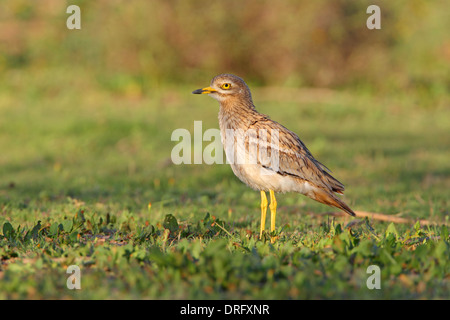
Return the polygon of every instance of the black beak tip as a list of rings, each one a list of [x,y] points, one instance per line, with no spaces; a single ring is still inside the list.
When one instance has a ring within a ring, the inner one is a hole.
[[[192,94],[201,94],[203,91],[203,89],[198,89],[194,91],[193,90]]]

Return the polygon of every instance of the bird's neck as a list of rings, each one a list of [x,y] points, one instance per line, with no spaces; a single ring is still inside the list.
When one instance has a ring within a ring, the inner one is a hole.
[[[244,129],[248,127],[257,118],[261,116],[255,108],[251,101],[246,102],[240,101],[235,101],[229,100],[220,102],[219,119],[219,125],[221,130],[232,129]]]

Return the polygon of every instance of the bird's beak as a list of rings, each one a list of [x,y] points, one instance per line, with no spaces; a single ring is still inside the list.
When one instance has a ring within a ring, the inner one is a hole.
[[[196,94],[207,94],[215,92],[216,92],[218,91],[210,87],[206,87],[206,88],[196,90],[191,93]]]

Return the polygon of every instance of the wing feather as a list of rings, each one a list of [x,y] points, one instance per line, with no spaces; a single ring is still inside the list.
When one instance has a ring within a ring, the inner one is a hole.
[[[344,189],[344,185],[332,176],[329,169],[324,165],[315,159],[311,153],[297,135],[280,124],[268,118],[264,118],[251,124],[247,133],[248,139],[246,142],[247,148],[258,148],[258,153],[257,162],[265,167],[284,175],[291,175],[310,182],[319,187],[341,194],[343,194]]]

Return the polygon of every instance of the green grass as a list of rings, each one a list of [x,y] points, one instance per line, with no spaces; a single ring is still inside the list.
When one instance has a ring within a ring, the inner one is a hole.
[[[124,299],[212,299],[405,298],[449,299],[450,274],[448,229],[450,174],[450,112],[448,108],[422,108],[420,96],[409,93],[380,97],[359,92],[333,92],[331,96],[317,96],[306,90],[280,103],[264,94],[264,89],[254,89],[253,96],[258,109],[297,133],[316,157],[333,171],[334,175],[346,185],[345,199],[354,210],[400,215],[407,218],[435,220],[437,225],[393,224],[366,219],[350,224],[351,218],[333,218],[323,215],[329,208],[297,194],[278,195],[277,243],[259,239],[259,193],[248,188],[235,178],[227,165],[172,165],[169,154],[175,143],[169,139],[174,128],[185,128],[193,132],[193,120],[203,120],[203,130],[217,127],[218,104],[210,98],[190,95],[194,87],[155,88],[149,95],[138,96],[91,90],[89,82],[82,92],[56,80],[52,83],[50,91],[41,79],[24,80],[25,84],[4,86],[0,94],[0,299],[31,299],[51,298]],[[68,290],[66,269],[70,264],[81,267],[81,290]],[[381,290],[369,290],[366,285],[369,265],[378,265],[381,270]]]

